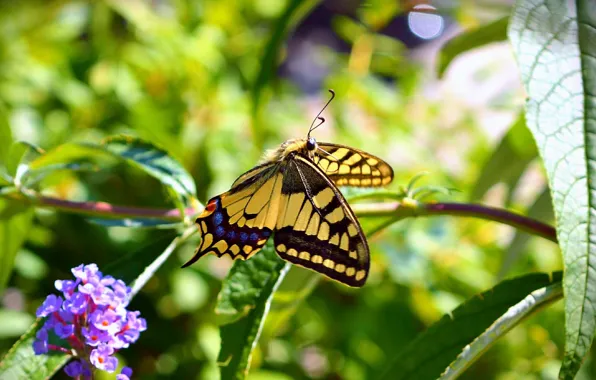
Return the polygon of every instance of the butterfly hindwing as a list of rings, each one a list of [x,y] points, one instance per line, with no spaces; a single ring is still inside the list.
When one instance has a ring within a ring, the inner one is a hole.
[[[274,245],[279,256],[288,261],[309,268],[350,286],[360,287],[365,283],[369,268],[369,254],[368,245],[358,222],[339,190],[316,165],[307,158],[297,155],[286,162],[283,169],[284,174],[279,213],[274,235]]]
[[[258,167],[244,174],[237,180],[229,191],[211,199],[202,214],[197,217],[196,223],[201,233],[202,239],[201,244],[193,257],[184,267],[190,265],[206,254],[212,253],[220,257],[227,254],[234,259],[248,259],[262,248],[272,233],[276,223],[283,179],[276,165],[271,164],[262,167]]]
[[[393,179],[393,171],[390,165],[381,159],[366,152],[357,149],[342,145],[326,143],[318,143],[319,150],[315,154],[314,161],[333,182],[338,186],[373,187],[384,186],[390,183]]]

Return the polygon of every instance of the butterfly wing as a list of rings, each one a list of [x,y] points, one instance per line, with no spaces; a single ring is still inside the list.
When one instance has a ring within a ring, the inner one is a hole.
[[[279,206],[279,215],[275,228],[274,241],[275,249],[280,257],[295,264],[314,270],[349,286],[360,287],[365,283],[369,269],[369,250],[365,237],[355,216],[339,190],[320,168],[305,157],[296,155],[284,163],[284,173]]]
[[[258,166],[239,177],[229,191],[210,199],[204,211],[198,216],[196,220],[202,239],[201,243],[194,256],[182,267],[187,267],[205,255],[211,253],[215,254],[220,257],[227,254],[234,259],[247,259],[260,250],[269,238],[277,222],[278,208],[283,181],[283,177],[277,163],[269,163]]]
[[[338,186],[373,187],[384,186],[390,183],[393,179],[393,171],[390,165],[381,159],[366,152],[346,146],[342,145],[326,143],[318,143],[319,148],[315,155],[314,161],[333,182]]]

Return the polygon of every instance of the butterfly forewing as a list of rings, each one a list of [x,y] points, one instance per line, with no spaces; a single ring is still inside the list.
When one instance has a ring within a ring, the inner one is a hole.
[[[390,183],[393,179],[393,170],[385,161],[364,151],[341,145],[326,143],[318,143],[319,151],[318,149],[315,155],[314,161],[333,182],[338,186],[373,187],[384,186]]]
[[[281,192],[280,210],[274,235],[274,244],[277,252],[284,260],[309,268],[350,286],[362,286],[366,280],[369,268],[369,252],[366,240],[357,220],[340,192],[318,167],[304,157],[297,155],[284,166],[284,180]]]
[[[229,191],[211,199],[202,214],[196,219],[196,223],[201,233],[202,239],[201,244],[193,257],[184,267],[190,265],[206,254],[212,253],[220,257],[227,254],[234,259],[248,259],[262,248],[270,236],[276,224],[283,177],[275,165],[272,164],[258,167],[246,173],[238,179]]]

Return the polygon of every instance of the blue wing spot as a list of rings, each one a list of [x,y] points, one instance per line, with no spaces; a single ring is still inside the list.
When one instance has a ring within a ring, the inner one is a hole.
[[[261,232],[264,237],[269,237],[271,235],[271,231],[266,229],[265,229]]]
[[[215,230],[215,235],[219,238],[221,238],[225,233],[225,228],[222,226],[218,226]]]
[[[253,232],[253,233],[250,234],[250,240],[253,241],[253,242],[258,240],[259,236],[258,234]]]
[[[229,231],[227,234],[227,238],[231,240],[234,240],[236,238],[236,234],[235,231]]]
[[[223,214],[220,212],[217,212],[213,213],[213,222],[215,226],[219,226],[223,221]]]
[[[240,239],[243,243],[244,242],[248,239],[248,234],[244,232],[241,232],[240,235]]]

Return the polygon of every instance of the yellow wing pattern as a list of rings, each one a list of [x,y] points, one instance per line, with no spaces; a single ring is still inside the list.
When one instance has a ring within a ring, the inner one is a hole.
[[[390,183],[393,179],[393,171],[390,165],[381,159],[364,151],[341,145],[326,143],[318,143],[320,150],[316,151],[314,161],[333,182],[338,186],[373,187],[384,186]]]
[[[237,180],[231,190],[213,198],[209,201],[205,209],[196,219],[196,223],[201,233],[202,241],[195,254],[183,267],[189,266],[205,255],[211,253],[221,257],[227,254],[234,259],[247,259],[259,251],[267,241],[276,225],[283,178],[275,164],[268,164],[254,169],[246,173]]]

